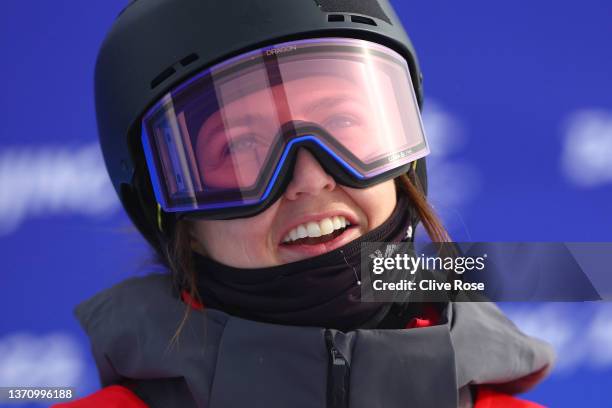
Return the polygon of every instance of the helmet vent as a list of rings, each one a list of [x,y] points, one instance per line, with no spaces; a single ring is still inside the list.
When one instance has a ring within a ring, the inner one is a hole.
[[[376,22],[372,19],[367,17],[352,15],[351,16],[351,21],[357,23],[365,24],[375,26],[377,26]]]
[[[360,14],[360,15],[378,19],[390,24],[391,22],[380,3],[386,3],[379,0],[314,0],[314,2],[322,12],[327,13]],[[376,25],[368,23],[363,24]]]
[[[344,22],[345,20],[345,19],[344,15],[338,14],[329,14],[328,17],[328,22]]]
[[[159,85],[171,76],[176,73],[176,71],[173,67],[169,67],[162,72],[151,81],[151,89],[153,89]]]
[[[199,57],[197,54],[193,53],[189,55],[180,60],[180,64],[184,67],[199,59]]]
[[[176,62],[173,66],[169,67],[162,72],[158,75],[152,80],[150,85],[152,90],[155,88],[173,75],[177,72],[175,66],[179,69]],[[185,67],[199,59],[199,55],[192,53],[181,59],[179,62],[182,67]]]

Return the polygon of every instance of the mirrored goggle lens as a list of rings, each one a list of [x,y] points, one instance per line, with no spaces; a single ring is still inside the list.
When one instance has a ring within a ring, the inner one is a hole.
[[[368,179],[422,157],[429,153],[407,64],[400,55],[385,47],[361,40],[343,39],[321,39],[287,43],[249,53],[207,70],[173,90],[148,112],[143,121],[143,143],[158,200],[166,211],[192,210],[227,207],[252,204],[265,199],[288,148],[295,142],[298,135],[281,129],[289,122],[305,122],[317,124],[327,136],[311,135],[357,179]]]

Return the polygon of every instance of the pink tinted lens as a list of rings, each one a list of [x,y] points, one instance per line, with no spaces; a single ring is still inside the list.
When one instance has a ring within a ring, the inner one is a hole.
[[[408,68],[403,58],[385,47],[359,40],[337,39],[323,39],[285,44],[276,48],[287,52],[272,52],[268,49],[253,53],[212,69],[170,93],[164,103],[148,114],[144,121],[156,151],[157,161],[166,188],[170,193],[190,195],[202,200],[219,192],[232,191],[258,198],[270,181],[284,148],[291,138],[291,134],[280,139],[280,129],[286,122],[299,121],[313,123],[324,129],[334,140],[321,140],[336,155],[365,177],[370,177],[421,157],[428,153]]]
[[[358,59],[344,57],[337,52],[322,53],[278,59],[276,81],[270,81],[270,68],[263,65],[233,80],[220,82],[216,86],[216,94],[222,107],[207,119],[198,131],[196,148],[201,170],[201,178],[206,185],[222,188],[249,188],[256,184],[269,160],[271,148],[282,141],[276,140],[281,124],[291,121],[304,121],[318,124],[361,161],[367,164],[388,156],[392,152],[403,151],[423,143],[420,120],[406,66],[380,56],[360,55]]]

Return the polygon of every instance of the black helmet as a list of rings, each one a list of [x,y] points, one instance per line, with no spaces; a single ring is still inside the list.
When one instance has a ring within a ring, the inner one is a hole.
[[[100,143],[110,178],[127,213],[143,235],[155,246],[159,245],[158,239],[166,237],[174,218],[159,210],[150,185],[142,147],[140,143],[141,119],[146,110],[174,86],[204,69],[229,58],[257,48],[286,41],[324,37],[344,37],[367,40],[381,44],[401,54],[407,61],[418,103],[422,107],[422,77],[414,49],[390,3],[386,0],[136,0],[129,4],[118,16],[100,49],[95,70],[95,97]],[[419,159],[417,175],[422,186],[426,189],[426,169],[424,159]]]

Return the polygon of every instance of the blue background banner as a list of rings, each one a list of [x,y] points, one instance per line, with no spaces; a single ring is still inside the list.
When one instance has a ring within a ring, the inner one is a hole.
[[[429,159],[431,200],[456,241],[547,241],[551,242],[612,241],[612,46],[612,2],[599,0],[534,2],[446,1],[413,2],[393,1],[418,51],[425,79],[425,125],[433,152]],[[82,396],[100,387],[87,340],[71,313],[74,305],[119,280],[150,271],[150,252],[121,209],[105,171],[98,145],[93,100],[93,72],[96,54],[103,37],[126,0],[88,1],[31,1],[5,0],[0,18],[0,76],[2,80],[0,138],[0,283],[2,288],[0,330],[0,386],[19,385],[75,386]],[[610,303],[538,303],[501,305],[523,330],[552,342],[560,359],[550,378],[525,397],[553,407],[609,406],[612,377],[612,307]]]

